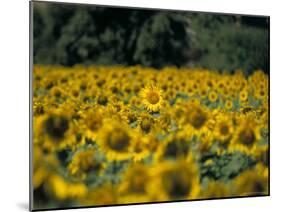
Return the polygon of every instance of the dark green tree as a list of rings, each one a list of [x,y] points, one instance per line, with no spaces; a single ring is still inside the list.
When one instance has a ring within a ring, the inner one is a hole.
[[[194,39],[188,19],[183,15],[171,12],[146,10],[136,10],[121,8],[108,8],[77,5],[79,6],[40,3],[36,3],[34,10],[34,53],[35,63],[46,64],[52,63],[70,66],[77,64],[118,64],[129,65],[140,64],[146,66],[161,67],[167,65],[175,65],[180,66],[186,64],[190,59]]]

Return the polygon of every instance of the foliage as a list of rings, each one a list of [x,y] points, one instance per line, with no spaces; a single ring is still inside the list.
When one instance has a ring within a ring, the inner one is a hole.
[[[59,64],[71,66],[75,64],[102,64],[106,65],[119,64],[127,65],[138,64],[142,64],[147,66],[160,67],[173,64],[178,65],[184,64],[188,59],[188,55],[192,46],[192,34],[187,30],[190,30],[188,21],[183,15],[170,12],[159,12],[147,10],[135,10],[125,9],[77,6],[78,7],[52,4],[48,5],[40,3],[35,3],[34,18],[34,57],[35,63],[48,64]],[[157,60],[154,55],[158,55]]]
[[[198,47],[201,51],[201,57],[197,63],[199,66],[222,71],[227,70],[234,71],[241,68],[246,74],[250,74],[252,70],[261,69],[267,72],[269,71],[269,43],[268,24],[267,19],[255,18],[253,16],[252,20],[257,20],[253,23],[243,21],[244,19],[239,16],[228,17],[224,18],[220,15],[214,15],[201,14],[197,15],[193,15],[192,20],[194,20],[192,26],[197,34],[196,34],[198,41]],[[262,26],[256,26],[257,23],[262,24]]]
[[[269,42],[268,31],[269,22],[268,18],[247,16],[181,12],[147,10],[76,5],[49,4],[36,2],[34,6],[34,63],[39,64],[57,64],[71,66],[78,64],[114,65],[118,64],[127,65],[138,65],[160,68],[166,66],[197,66],[221,71],[226,70],[232,72],[239,68],[248,75],[252,70],[259,69],[269,73]]]

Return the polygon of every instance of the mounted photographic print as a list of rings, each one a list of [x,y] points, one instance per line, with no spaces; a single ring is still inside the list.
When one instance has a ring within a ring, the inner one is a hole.
[[[37,1],[30,1],[30,210],[44,210],[136,204],[262,196],[269,196],[269,17],[264,16],[169,10]]]

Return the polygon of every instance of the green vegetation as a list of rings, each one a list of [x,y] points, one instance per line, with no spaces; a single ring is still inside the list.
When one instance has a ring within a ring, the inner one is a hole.
[[[251,73],[254,69],[261,69],[268,73],[269,60],[268,55],[269,48],[268,43],[268,18],[260,17],[221,15],[198,13],[143,10],[139,9],[115,8],[79,5],[48,4],[36,1],[34,9],[34,62],[38,64],[59,64],[69,66],[80,64],[114,65],[118,64],[127,65],[139,64],[144,66],[160,68],[166,66],[196,66],[223,71],[228,70],[233,71],[240,68],[247,74]]]

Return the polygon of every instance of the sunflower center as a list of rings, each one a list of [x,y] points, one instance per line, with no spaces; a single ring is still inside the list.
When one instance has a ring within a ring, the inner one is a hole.
[[[51,136],[53,138],[57,140],[59,140],[63,138],[65,134],[69,127],[69,123],[67,119],[68,118],[56,116],[51,116],[46,120],[45,127],[46,125],[46,130],[47,134]]]
[[[179,157],[188,155],[190,147],[189,146],[187,142],[179,140],[178,140],[170,142],[168,145],[167,145],[164,153],[164,157],[166,158],[170,158],[175,159]]]
[[[258,180],[254,182],[253,185],[253,190],[258,193],[263,192],[266,190],[264,185],[263,182],[262,182],[259,180]]]
[[[262,98],[265,94],[265,92],[264,91],[260,91],[260,96],[262,96]]]
[[[204,126],[205,122],[207,121],[207,117],[206,116],[203,112],[199,111],[195,112],[195,113],[191,119],[191,124],[194,128],[199,129]]]
[[[144,149],[144,145],[141,145],[140,141],[139,143],[135,144],[134,148],[134,152],[137,153],[141,153]]]
[[[99,114],[92,114],[92,115],[88,117],[87,121],[87,125],[91,131],[96,131],[102,124],[102,119]]]
[[[239,141],[245,145],[250,147],[251,146],[253,145],[256,139],[255,133],[251,130],[244,130],[240,132],[239,135]]]
[[[140,125],[142,130],[147,133],[149,132],[151,127],[151,123],[150,120],[146,119],[144,119],[143,121],[142,119],[141,125]]]
[[[110,147],[112,149],[119,152],[127,151],[127,150],[129,146],[130,139],[128,134],[126,132],[122,131],[117,131],[117,130],[111,134],[109,140],[108,144]]]
[[[163,176],[163,186],[169,197],[173,199],[177,199],[186,198],[186,196],[190,193],[191,187],[189,180],[183,178],[185,177],[182,176],[178,174],[180,173],[174,172],[172,173],[167,173],[167,174]]]
[[[223,135],[228,135],[229,131],[229,129],[227,125],[222,125],[220,129],[220,133]]]
[[[158,93],[153,91],[149,92],[147,95],[147,99],[149,102],[149,103],[153,104],[157,104],[159,102],[160,98]]]

